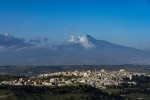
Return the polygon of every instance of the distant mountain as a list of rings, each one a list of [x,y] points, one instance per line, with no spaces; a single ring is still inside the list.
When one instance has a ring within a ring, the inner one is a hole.
[[[129,50],[129,47],[127,47],[111,43],[107,41],[103,40],[98,40],[89,35],[81,35],[83,36],[74,37],[76,36],[71,36],[71,39],[63,44],[61,45],[65,47],[66,46],[70,46],[71,47],[76,45],[80,46],[79,45],[85,49],[97,49],[112,48],[120,48],[127,49],[128,48]],[[130,46],[130,49],[134,49],[136,48],[131,48]]]
[[[144,51],[133,48],[120,45],[114,44],[104,40],[98,40],[89,35],[85,35],[74,37],[76,36],[71,36],[71,39],[61,44],[57,45],[50,45],[47,38],[33,39],[26,40],[28,39],[22,39],[12,36],[4,35],[0,35],[0,42],[1,40],[0,47],[0,64],[3,65],[56,65],[85,64],[150,64],[150,52]],[[14,46],[18,48],[14,48],[8,49],[9,47],[13,47]]]

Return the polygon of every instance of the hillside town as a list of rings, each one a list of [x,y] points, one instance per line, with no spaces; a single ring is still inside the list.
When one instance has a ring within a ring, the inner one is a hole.
[[[33,76],[29,78],[21,78],[14,80],[8,81],[4,81],[0,82],[0,85],[10,85],[23,86],[27,85],[38,86],[65,86],[65,85],[78,83],[90,85],[97,88],[106,88],[106,86],[132,86],[137,85],[137,82],[140,81],[150,81],[150,74],[148,73],[144,73],[130,72],[125,69],[121,69],[118,71],[108,71],[104,69],[102,69],[98,71],[97,70],[93,71],[87,70],[89,71],[77,71],[69,72],[71,71],[65,72],[57,72],[53,73],[41,74],[37,76]]]

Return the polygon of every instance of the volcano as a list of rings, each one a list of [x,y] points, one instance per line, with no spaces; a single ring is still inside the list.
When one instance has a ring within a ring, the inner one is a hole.
[[[77,36],[71,36],[71,38],[67,41],[58,45],[53,45],[47,46],[48,45],[49,45],[46,41],[46,46],[45,46],[39,47],[38,42],[35,44],[29,42],[31,41],[27,41],[19,39],[13,37],[12,36],[13,40],[11,37],[7,38],[12,40],[11,41],[11,43],[9,43],[9,47],[11,44],[16,46],[17,44],[19,45],[24,44],[25,48],[16,50],[15,48],[10,50],[2,50],[0,53],[0,64],[3,65],[66,65],[85,64],[150,64],[150,52],[137,49],[130,47],[119,45],[103,40],[98,40],[89,35],[85,35]],[[7,40],[7,42],[2,44],[8,44],[9,40]],[[16,40],[20,40],[19,43],[16,43],[17,42]],[[2,35],[0,39],[1,42],[2,40]],[[5,42],[6,38],[5,41],[4,40],[3,38],[3,42]],[[12,42],[14,40],[16,42]]]

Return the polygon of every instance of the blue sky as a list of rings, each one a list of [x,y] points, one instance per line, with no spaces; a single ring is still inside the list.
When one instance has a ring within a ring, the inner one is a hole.
[[[17,36],[30,38],[33,37],[47,37],[53,42],[61,42],[67,40],[71,34],[75,35],[88,34],[96,38],[106,40],[115,43],[144,49],[150,48],[150,9],[150,0],[0,0],[0,33],[8,32]]]

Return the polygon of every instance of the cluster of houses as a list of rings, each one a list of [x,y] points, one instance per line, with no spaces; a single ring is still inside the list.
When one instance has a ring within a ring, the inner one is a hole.
[[[99,88],[104,88],[107,86],[113,86],[130,85],[136,85],[137,83],[137,81],[150,81],[150,74],[146,73],[144,73],[130,72],[124,69],[120,69],[119,71],[107,71],[103,69],[99,71],[80,71],[82,72],[77,71],[71,72],[60,72],[45,74],[41,74],[37,76],[35,76],[28,78],[19,78],[18,80],[6,81],[0,82],[0,85],[26,85],[43,86],[61,86],[69,84],[80,83],[81,83],[93,86]],[[70,77],[72,78],[67,78]]]

